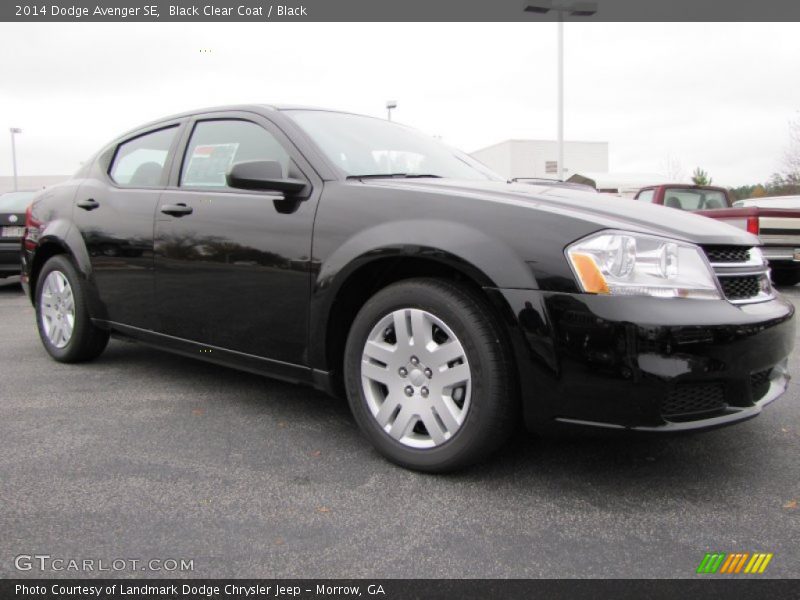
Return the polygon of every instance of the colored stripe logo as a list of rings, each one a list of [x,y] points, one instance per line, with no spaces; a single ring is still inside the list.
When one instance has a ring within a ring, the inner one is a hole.
[[[718,553],[706,553],[703,559],[697,569],[697,574],[763,574],[774,555],[771,553]]]

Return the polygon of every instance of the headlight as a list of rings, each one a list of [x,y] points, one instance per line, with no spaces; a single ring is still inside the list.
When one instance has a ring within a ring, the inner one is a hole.
[[[617,295],[640,295],[664,298],[686,298],[721,299],[714,274],[699,247],[685,242],[635,233],[609,231],[595,234],[571,244],[565,253],[584,292]]]

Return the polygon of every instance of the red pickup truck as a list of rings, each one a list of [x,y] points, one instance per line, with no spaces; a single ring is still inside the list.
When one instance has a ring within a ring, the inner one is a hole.
[[[637,201],[648,202],[682,210],[692,211],[705,216],[726,222],[758,236],[762,245],[763,256],[769,261],[773,282],[777,285],[794,285],[800,282],[800,210],[792,209],[776,209],[752,206],[739,208],[732,207],[733,199],[728,191],[720,187],[677,184],[665,184],[642,188],[635,197]]]

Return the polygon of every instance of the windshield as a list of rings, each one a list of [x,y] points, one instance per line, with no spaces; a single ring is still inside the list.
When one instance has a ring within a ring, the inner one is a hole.
[[[350,177],[410,176],[417,177],[427,176],[474,180],[503,180],[500,177],[467,155],[449,147],[438,141],[410,128],[377,118],[341,113],[311,110],[292,110],[286,112],[313,140],[328,158]]]
[[[0,195],[0,212],[25,212],[35,193],[30,191],[22,191],[20,192],[11,192]]]
[[[668,188],[665,192],[664,206],[690,211],[727,208],[728,204],[725,195],[722,191],[714,190],[690,189]]]

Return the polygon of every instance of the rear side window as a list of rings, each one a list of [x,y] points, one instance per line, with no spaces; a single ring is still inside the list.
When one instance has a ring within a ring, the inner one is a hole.
[[[646,190],[641,192],[637,197],[636,200],[646,202],[652,202],[654,193],[654,190]]]
[[[129,187],[155,187],[160,185],[169,150],[178,127],[174,126],[137,137],[119,145],[110,169],[109,174],[118,185]]]
[[[262,127],[252,122],[240,120],[215,120],[198,122],[194,129],[185,156],[181,174],[181,186],[190,187],[203,187],[226,188],[226,174],[232,166],[240,162],[259,161],[275,161],[280,163],[284,177],[287,173],[289,162],[289,155],[272,134]]]

